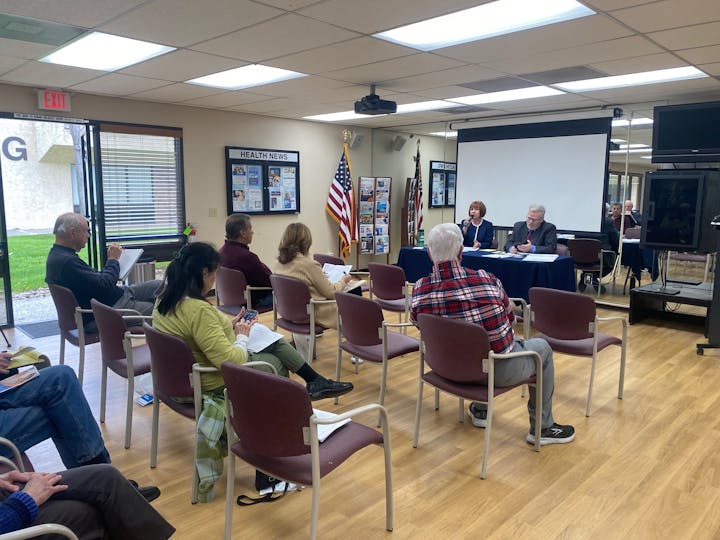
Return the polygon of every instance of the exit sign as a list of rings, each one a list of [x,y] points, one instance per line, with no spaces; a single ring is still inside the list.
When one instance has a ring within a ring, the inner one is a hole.
[[[52,90],[38,90],[38,109],[45,110],[71,112],[70,93]]]

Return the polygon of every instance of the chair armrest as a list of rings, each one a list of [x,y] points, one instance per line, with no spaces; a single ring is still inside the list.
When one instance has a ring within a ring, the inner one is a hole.
[[[142,316],[142,314],[138,311],[133,309],[125,308],[121,308],[117,309],[113,308],[117,312],[121,314],[132,315]]]
[[[25,468],[20,451],[12,441],[4,437],[0,437],[0,444],[8,448],[11,452],[13,456],[12,460],[7,458],[2,457],[2,462],[16,470],[21,472],[25,472]]]
[[[348,273],[350,274],[348,275],[356,275],[367,276],[369,275],[369,271],[352,271]]]
[[[382,323],[384,327],[415,327],[416,325],[415,323],[411,322],[394,323],[383,321],[383,323]]]
[[[363,406],[358,407],[337,415],[331,418],[323,419],[319,418],[314,415],[311,416],[311,424],[332,424],[352,417],[352,416],[375,410],[385,411],[386,415],[386,409],[380,404],[371,403]]]
[[[200,366],[200,365],[196,363],[197,364],[193,364],[192,368],[193,372],[203,373],[207,373],[218,372],[219,370],[218,368],[211,366]]]
[[[77,307],[75,309],[75,313],[90,314],[94,313],[93,312],[92,309],[86,308],[88,309]]]
[[[139,313],[136,314],[138,315],[124,315],[122,316],[123,320],[138,320],[138,319],[143,321],[145,320],[152,321],[152,316],[150,315],[143,315]]]
[[[267,362],[263,361],[251,361],[243,364],[242,365],[247,367],[260,366],[266,366],[271,368],[273,373],[276,375],[278,375],[277,369],[271,364]]]
[[[42,524],[7,533],[0,535],[0,539],[5,540],[24,540],[52,534],[62,536],[70,540],[78,540],[78,537],[69,529],[62,525],[53,523],[51,524]]]
[[[333,299],[334,300],[320,300],[312,299],[311,297],[310,303],[311,305],[320,304],[333,304],[337,302]]]
[[[245,288],[248,290],[265,290],[272,291],[272,287],[258,286],[249,286],[249,285]]]
[[[627,329],[628,323],[627,318],[623,317],[615,316],[613,317],[596,317],[596,322],[619,321],[622,323],[623,335],[623,342],[627,333]]]
[[[504,360],[521,356],[531,355],[535,357],[536,367],[536,377],[540,377],[542,373],[542,359],[539,353],[535,351],[517,351],[519,352],[505,353],[491,353],[488,358],[483,359],[483,372],[488,373],[488,360],[492,359],[493,363],[496,360]]]

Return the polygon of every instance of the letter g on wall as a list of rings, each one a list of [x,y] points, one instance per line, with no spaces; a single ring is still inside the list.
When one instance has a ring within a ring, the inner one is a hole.
[[[12,161],[27,161],[27,154],[26,143],[21,137],[12,136],[7,138],[3,141],[2,148],[2,152],[6,158]],[[15,145],[11,146],[12,143],[16,143]]]

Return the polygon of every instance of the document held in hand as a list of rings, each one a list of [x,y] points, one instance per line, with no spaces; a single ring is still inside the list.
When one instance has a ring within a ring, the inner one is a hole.
[[[136,249],[126,248],[121,253],[119,261],[120,268],[119,273],[119,280],[124,280],[127,276],[132,268],[138,261],[144,250],[141,248]]]
[[[323,272],[331,283],[335,283],[340,280],[346,275],[350,273],[352,266],[350,265],[334,265],[329,263],[325,263],[322,268]]]

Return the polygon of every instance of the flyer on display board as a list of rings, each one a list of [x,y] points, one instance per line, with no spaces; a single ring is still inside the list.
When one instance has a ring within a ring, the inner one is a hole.
[[[300,212],[299,179],[299,151],[233,147],[227,146],[225,150],[227,182],[227,214],[241,212],[253,214],[296,213]]]
[[[390,209],[391,177],[360,177],[358,183],[358,196],[357,213],[359,228],[359,254],[388,254],[390,250]]]
[[[429,208],[455,207],[456,170],[456,163],[452,162],[436,161],[430,161],[430,192]]]

